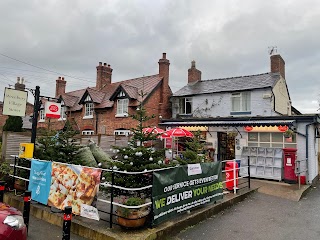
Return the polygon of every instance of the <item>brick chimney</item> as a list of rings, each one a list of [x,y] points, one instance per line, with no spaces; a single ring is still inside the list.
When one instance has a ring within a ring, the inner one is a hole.
[[[24,78],[17,77],[17,82],[15,84],[15,89],[18,90],[24,91],[25,89]]]
[[[159,115],[163,118],[167,119],[171,117],[171,107],[170,102],[169,100],[172,94],[172,92],[169,85],[169,68],[170,62],[166,57],[166,53],[163,53],[162,58],[158,60],[159,68],[159,76],[163,78],[163,79],[160,96],[159,109]]]
[[[275,54],[270,56],[271,68],[271,72],[274,73],[280,73],[280,74],[285,80],[285,62],[282,57],[278,54]]]
[[[97,71],[96,88],[98,90],[99,90],[105,87],[106,85],[111,84],[112,70],[113,72],[113,70],[109,64],[108,66],[105,62],[102,66],[102,62],[99,62],[99,65],[96,67]]]
[[[196,82],[197,81],[201,81],[201,71],[197,69],[196,68],[196,64],[194,60],[191,63],[191,67],[192,68],[188,69],[188,83]]]
[[[159,59],[159,76],[162,77],[163,77],[163,87],[168,87],[169,85],[169,68],[170,62],[167,58],[166,60],[166,53],[163,53],[163,55],[161,59]]]
[[[56,91],[55,96],[57,97],[65,93],[66,84],[66,80],[65,82],[64,77],[58,77],[58,79],[56,81]]]

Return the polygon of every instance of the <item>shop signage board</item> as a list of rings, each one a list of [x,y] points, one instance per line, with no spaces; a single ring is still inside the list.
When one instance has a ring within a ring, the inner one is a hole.
[[[47,101],[45,104],[45,117],[50,118],[60,118],[61,108],[61,103],[59,103]]]
[[[192,164],[154,172],[153,175],[152,201],[153,207],[153,225],[156,225],[177,215],[193,208],[216,201],[223,198],[223,190],[221,166],[221,162],[209,162],[211,163]]]
[[[3,110],[2,114],[4,115],[15,116],[20,116],[22,117],[26,115],[26,108],[28,96],[28,92],[7,88],[5,88],[3,104]]]
[[[29,189],[32,191],[32,199],[41,203],[56,207],[57,208],[63,210],[67,206],[72,206],[72,210],[73,214],[80,215],[81,213],[81,209],[86,209],[85,213],[94,213],[91,208],[88,208],[87,205],[91,205],[95,196],[98,192],[100,183],[101,169],[97,169],[78,165],[74,165],[55,162],[37,160],[33,159],[31,162],[31,169]]]

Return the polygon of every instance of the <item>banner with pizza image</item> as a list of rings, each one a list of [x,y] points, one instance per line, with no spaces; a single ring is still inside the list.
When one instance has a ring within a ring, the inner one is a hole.
[[[61,163],[53,162],[52,164],[51,185],[48,200],[48,205],[53,206],[59,209],[63,210],[67,206],[72,206],[72,212],[77,215],[80,215],[81,209],[81,204],[91,205],[99,189],[100,179],[101,173],[101,169],[95,169],[87,167],[76,165],[70,165]]]
[[[81,211],[81,205],[91,205],[95,196],[99,190],[100,179],[101,173],[101,169],[97,169],[93,168],[76,165],[67,164],[55,162],[32,160],[29,189],[32,191],[32,199],[41,203],[56,207],[57,208],[62,210],[67,206],[72,206],[72,212],[77,215],[80,215]]]

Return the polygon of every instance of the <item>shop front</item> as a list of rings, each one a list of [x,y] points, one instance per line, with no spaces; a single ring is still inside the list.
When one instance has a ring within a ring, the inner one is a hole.
[[[297,115],[295,116],[254,117],[249,118],[245,117],[216,118],[204,119],[176,119],[164,120],[160,125],[172,128],[176,126],[197,128],[201,127],[206,129],[205,136],[206,144],[214,150],[213,161],[219,161],[233,159],[238,159],[244,164],[250,164],[251,175],[258,178],[266,179],[270,179],[282,181],[284,178],[284,156],[283,149],[297,149],[296,155],[296,159],[301,161],[299,172],[306,177],[308,184],[315,180],[318,174],[318,139],[319,133],[318,129],[320,120],[318,115]]]

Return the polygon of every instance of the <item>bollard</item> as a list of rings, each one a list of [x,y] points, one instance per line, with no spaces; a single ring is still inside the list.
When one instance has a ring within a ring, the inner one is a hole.
[[[5,189],[6,182],[4,181],[0,181],[0,202],[3,202],[3,200]]]
[[[63,227],[62,240],[70,240],[71,221],[72,217],[72,207],[70,206],[66,206],[64,210],[63,223]]]
[[[28,231],[29,221],[30,209],[31,195],[31,191],[26,190],[24,194],[23,200],[24,200],[23,217],[25,224],[27,228],[27,232]]]

